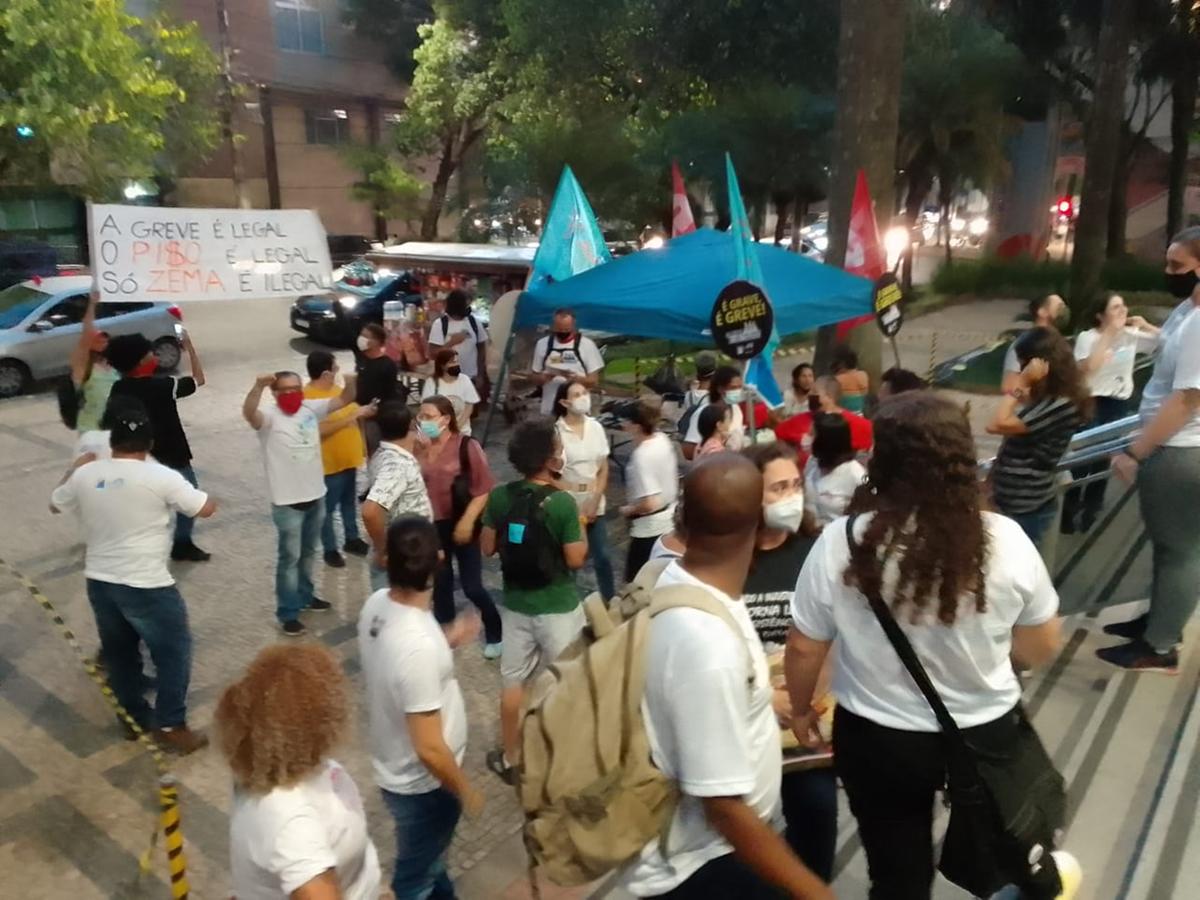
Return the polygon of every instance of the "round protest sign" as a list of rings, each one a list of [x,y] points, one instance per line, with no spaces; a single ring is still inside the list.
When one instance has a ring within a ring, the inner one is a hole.
[[[740,280],[729,283],[719,294],[714,304],[710,322],[713,338],[717,348],[734,359],[744,360],[752,358],[762,352],[770,337],[773,327],[773,311],[770,303],[762,289],[748,281]]]
[[[893,337],[898,333],[903,322],[903,292],[894,274],[886,273],[875,282],[874,299],[874,307],[877,324],[884,336]]]

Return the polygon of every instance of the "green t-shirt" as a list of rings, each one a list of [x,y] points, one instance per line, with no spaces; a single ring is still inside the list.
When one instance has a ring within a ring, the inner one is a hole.
[[[574,574],[564,563],[558,575],[546,586],[535,589],[518,588],[505,583],[503,588],[504,604],[507,609],[526,615],[572,612],[581,602],[576,589]],[[577,505],[573,497],[565,491],[555,490],[542,503],[547,530],[557,542],[559,555],[563,545],[583,540]],[[483,516],[484,526],[498,530],[498,523],[508,514],[515,489],[531,486],[532,482],[516,481],[497,487],[490,492]]]

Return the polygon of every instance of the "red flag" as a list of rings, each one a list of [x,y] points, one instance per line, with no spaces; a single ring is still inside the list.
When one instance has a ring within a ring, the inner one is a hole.
[[[672,161],[673,198],[672,219],[672,237],[677,237],[695,231],[696,227],[680,171],[676,162]]]
[[[886,259],[879,235],[873,207],[864,171],[860,169],[857,174],[855,192],[852,205],[844,266],[845,271],[874,280],[882,276],[886,270]],[[873,313],[838,323],[836,335],[839,342],[855,327],[874,318]]]

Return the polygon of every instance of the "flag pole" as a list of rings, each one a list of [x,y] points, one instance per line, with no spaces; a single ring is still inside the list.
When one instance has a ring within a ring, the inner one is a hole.
[[[754,414],[754,395],[758,392],[752,385],[746,393],[747,395],[745,402],[747,406],[749,427],[750,440],[752,445],[756,443],[756,435],[757,429]],[[752,360],[746,360],[743,369],[743,385],[748,384],[747,380]]]

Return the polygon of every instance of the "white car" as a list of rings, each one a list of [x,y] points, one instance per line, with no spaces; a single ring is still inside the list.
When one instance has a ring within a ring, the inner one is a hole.
[[[75,275],[26,280],[0,291],[0,397],[13,397],[25,391],[34,380],[57,377],[68,373],[70,356],[82,333],[82,321],[94,282],[90,275]],[[141,333],[152,342],[161,367],[168,371],[177,367],[181,359],[182,311],[174,304],[146,300],[130,302],[102,302],[97,305],[96,328],[111,335]]]

